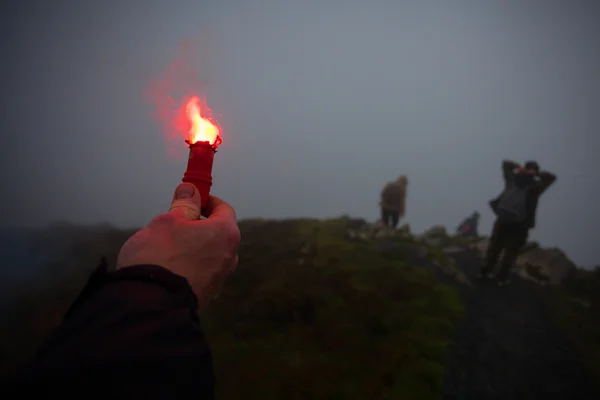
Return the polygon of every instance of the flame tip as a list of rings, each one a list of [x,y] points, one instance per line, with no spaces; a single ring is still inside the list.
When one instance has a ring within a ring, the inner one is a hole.
[[[190,125],[188,132],[191,142],[207,142],[216,147],[223,141],[220,137],[220,129],[210,116],[210,109],[208,106],[204,106],[207,115],[202,115],[203,107],[202,107],[199,96],[192,96],[185,102],[185,109],[187,118]]]

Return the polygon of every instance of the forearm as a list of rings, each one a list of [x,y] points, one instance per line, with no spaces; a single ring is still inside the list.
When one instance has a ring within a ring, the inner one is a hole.
[[[130,390],[147,399],[155,398],[165,391],[174,390],[175,381],[193,397],[212,397],[213,377],[211,356],[198,319],[196,299],[185,280],[159,267],[151,266],[127,267],[104,278],[105,282],[84,296],[53,335],[44,345],[29,364],[15,375],[14,383],[21,389],[26,386],[54,388],[76,382],[102,386],[106,390]]]
[[[503,164],[502,162],[503,168],[505,168],[514,169],[519,167],[520,165],[519,163],[509,160],[503,160]]]
[[[506,182],[507,182],[513,178],[514,174],[514,170],[520,166],[518,163],[508,160],[503,160],[502,165],[503,175]]]
[[[540,183],[541,189],[542,191],[546,189],[550,186],[556,181],[557,177],[556,175],[548,171],[542,171],[539,173]]]
[[[554,174],[548,171],[542,171],[539,173],[540,179],[546,182],[554,182],[557,178],[558,177]]]

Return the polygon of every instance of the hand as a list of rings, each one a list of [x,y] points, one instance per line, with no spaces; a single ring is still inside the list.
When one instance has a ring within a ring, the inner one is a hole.
[[[198,299],[199,307],[202,311],[220,291],[226,279],[236,269],[238,262],[237,250],[240,240],[240,233],[237,223],[234,209],[224,201],[211,195],[205,211],[206,220],[200,220],[201,201],[200,194],[193,184],[183,183],[176,188],[169,212],[155,217],[147,226],[136,233],[122,246],[117,259],[117,269],[143,264],[151,264],[163,267],[187,279]]]
[[[520,167],[516,169],[516,173],[523,174],[534,175],[538,175],[538,173],[536,170],[532,169],[528,169],[524,167]]]

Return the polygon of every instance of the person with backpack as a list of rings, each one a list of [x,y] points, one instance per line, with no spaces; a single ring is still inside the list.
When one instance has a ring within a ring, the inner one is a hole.
[[[546,171],[541,171],[537,162],[528,160],[523,167],[513,161],[504,160],[502,164],[505,186],[503,192],[496,198],[490,201],[490,205],[496,217],[486,254],[484,264],[480,272],[479,278],[489,278],[502,252],[503,254],[500,269],[496,277],[499,286],[505,285],[508,281],[508,276],[515,263],[520,250],[527,241],[529,230],[535,227],[536,221],[536,214],[539,198],[557,179],[556,175]]]
[[[381,218],[384,225],[389,228],[395,230],[401,217],[405,215],[406,190],[408,182],[406,176],[402,175],[392,182],[387,183],[381,193],[380,208],[381,206]]]
[[[478,230],[478,226],[480,215],[478,211],[475,211],[471,216],[467,218],[458,226],[456,231],[456,235],[462,237],[479,237]]]

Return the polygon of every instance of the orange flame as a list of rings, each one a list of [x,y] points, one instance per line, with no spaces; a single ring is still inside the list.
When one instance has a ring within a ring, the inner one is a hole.
[[[216,147],[221,143],[220,130],[218,126],[207,116],[203,116],[199,98],[197,96],[193,96],[185,103],[185,112],[190,125],[188,132],[190,143],[203,142],[207,142]],[[209,113],[211,113],[207,106]]]
[[[215,148],[222,142],[220,135],[220,129],[217,123],[210,118],[211,112],[207,106],[202,107],[199,96],[193,96],[184,102],[176,114],[174,123],[176,130],[185,136],[191,144],[198,142],[207,142]]]

